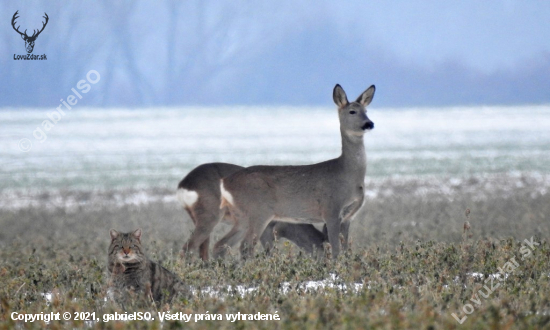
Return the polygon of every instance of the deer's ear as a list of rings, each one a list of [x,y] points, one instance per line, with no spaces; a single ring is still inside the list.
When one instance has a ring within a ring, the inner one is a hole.
[[[333,94],[333,99],[336,105],[340,108],[341,108],[349,104],[346,94],[342,87],[338,84],[334,87]]]
[[[111,240],[115,240],[118,236],[119,234],[115,229],[111,229],[110,232],[110,234]]]
[[[140,242],[141,240],[142,231],[141,228],[139,228],[133,232],[134,237],[138,239]]]
[[[372,85],[360,95],[356,101],[356,102],[361,104],[364,107],[368,106],[371,102],[373,98],[375,91],[375,87],[376,86]]]
[[[21,35],[21,37],[24,41],[25,38],[25,35]]]

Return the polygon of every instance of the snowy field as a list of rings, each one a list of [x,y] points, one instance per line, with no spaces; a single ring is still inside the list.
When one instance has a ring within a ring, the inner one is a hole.
[[[332,108],[293,108],[232,107],[192,108],[167,108],[135,109],[85,109],[68,112],[48,131],[43,130],[43,123],[54,109],[27,110],[23,109],[5,109],[0,112],[0,189],[29,193],[62,189],[101,190],[117,188],[174,188],[179,180],[192,168],[205,162],[227,162],[247,166],[259,164],[308,164],[336,157],[340,154],[340,138],[336,110]],[[376,128],[365,136],[368,161],[367,180],[434,177],[459,178],[497,173],[543,175],[550,174],[550,106],[494,107],[470,107],[435,109],[383,109],[373,106],[368,109]],[[21,147],[29,148],[25,153]]]

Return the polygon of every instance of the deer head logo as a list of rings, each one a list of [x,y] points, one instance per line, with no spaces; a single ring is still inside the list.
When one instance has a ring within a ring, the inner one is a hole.
[[[36,39],[44,29],[48,22],[48,16],[45,12],[45,16],[42,16],[45,18],[45,22],[42,22],[43,26],[39,31],[33,30],[33,34],[29,37],[26,33],[27,29],[23,34],[19,30],[20,25],[16,28],[15,26],[16,22],[15,22],[18,17],[19,19],[19,16],[17,16],[18,12],[17,10],[16,12],[13,16],[11,24],[12,24],[13,29],[21,35],[22,39],[24,39],[27,53],[32,53],[34,46],[35,41]]]

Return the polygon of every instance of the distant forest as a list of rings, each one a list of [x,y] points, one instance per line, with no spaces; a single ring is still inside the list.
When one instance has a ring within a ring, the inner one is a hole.
[[[489,73],[481,73],[457,60],[439,63],[428,69],[413,63],[404,63],[396,56],[370,43],[369,34],[362,28],[355,29],[340,25],[325,12],[320,14],[313,7],[291,3],[226,1],[51,1],[0,2],[0,107],[55,107],[65,98],[89,70],[97,70],[101,76],[100,83],[78,104],[83,106],[136,107],[192,105],[332,105],[332,87],[338,82],[353,95],[357,95],[373,83],[377,86],[377,96],[372,106],[402,107],[407,106],[434,106],[494,104],[533,104],[550,103],[550,53],[534,59],[520,68],[505,69]],[[48,13],[49,23],[36,41],[33,55],[48,55],[45,61],[14,60],[14,55],[26,54],[24,42],[10,24],[15,10],[19,10],[18,25],[29,32],[42,26],[44,12]]]

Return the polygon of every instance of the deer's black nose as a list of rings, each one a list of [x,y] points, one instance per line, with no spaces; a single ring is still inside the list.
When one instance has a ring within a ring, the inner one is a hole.
[[[374,128],[374,123],[370,121],[369,121],[365,123],[362,128],[364,130],[370,130]]]

